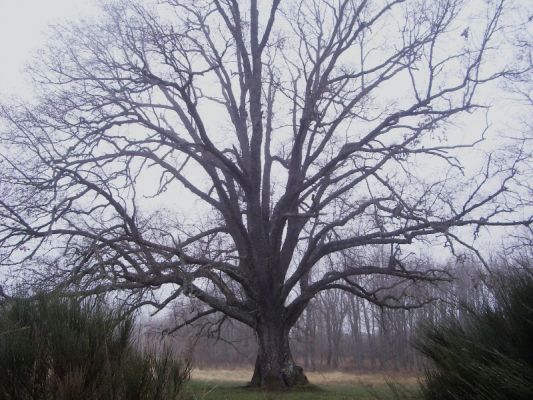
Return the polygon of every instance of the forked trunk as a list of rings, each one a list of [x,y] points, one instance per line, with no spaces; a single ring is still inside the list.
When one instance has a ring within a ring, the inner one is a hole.
[[[253,377],[250,383],[251,387],[259,387],[271,390],[287,389],[295,386],[308,384],[308,381],[303,371],[302,367],[296,365],[291,353],[289,341],[289,328],[285,328],[281,323],[271,323],[259,327],[256,332],[258,340],[258,350]]]

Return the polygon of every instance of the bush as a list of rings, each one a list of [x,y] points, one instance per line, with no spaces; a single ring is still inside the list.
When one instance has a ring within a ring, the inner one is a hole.
[[[466,309],[461,317],[450,317],[436,325],[425,325],[416,345],[423,354],[428,357],[432,365],[426,372],[425,380],[422,385],[425,398],[429,400],[466,400],[533,399],[533,275],[529,272],[524,272],[513,276],[500,278],[496,287],[493,301],[479,310],[474,311]]]
[[[175,400],[189,376],[190,367],[188,363],[176,361],[168,351],[158,354],[154,351],[141,353],[133,348],[131,341],[134,322],[132,318],[124,318],[98,300],[80,302],[48,296],[39,296],[34,299],[20,299],[6,305],[0,311],[0,398],[7,400],[73,400],[77,399],[98,400]]]

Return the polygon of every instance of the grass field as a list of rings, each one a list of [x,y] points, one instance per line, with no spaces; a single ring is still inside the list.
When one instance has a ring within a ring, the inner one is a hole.
[[[191,400],[293,400],[373,400],[420,399],[417,390],[418,386],[416,377],[396,375],[390,376],[375,374],[353,374],[341,372],[307,373],[312,386],[287,392],[267,392],[242,388],[252,375],[250,370],[193,370],[192,379],[187,388],[186,399]]]

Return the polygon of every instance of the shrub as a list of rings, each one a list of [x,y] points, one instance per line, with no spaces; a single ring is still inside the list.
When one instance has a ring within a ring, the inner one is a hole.
[[[512,276],[500,277],[496,286],[493,301],[476,311],[465,309],[461,317],[449,317],[437,325],[425,325],[416,345],[431,362],[431,366],[426,372],[425,380],[422,385],[425,398],[429,400],[466,400],[533,399],[533,275],[527,271]]]
[[[20,299],[7,304],[0,311],[0,388],[0,398],[7,400],[71,400],[75,399],[100,400],[175,400],[189,376],[190,367],[188,362],[177,362],[169,351],[158,354],[154,351],[141,353],[132,346],[131,339],[134,322],[131,317],[124,318],[104,305],[102,301],[94,300],[81,302],[42,295],[32,299]]]

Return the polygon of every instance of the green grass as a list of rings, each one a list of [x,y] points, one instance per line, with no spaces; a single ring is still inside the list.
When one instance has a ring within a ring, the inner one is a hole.
[[[245,388],[237,383],[233,382],[199,381],[192,381],[187,384],[185,392],[185,400],[192,400],[308,400],[406,400],[408,399],[417,400],[421,399],[418,391],[418,387],[408,386],[400,386],[393,384],[369,385],[327,384],[319,386],[312,385],[308,387],[300,388],[285,392],[268,392]]]

